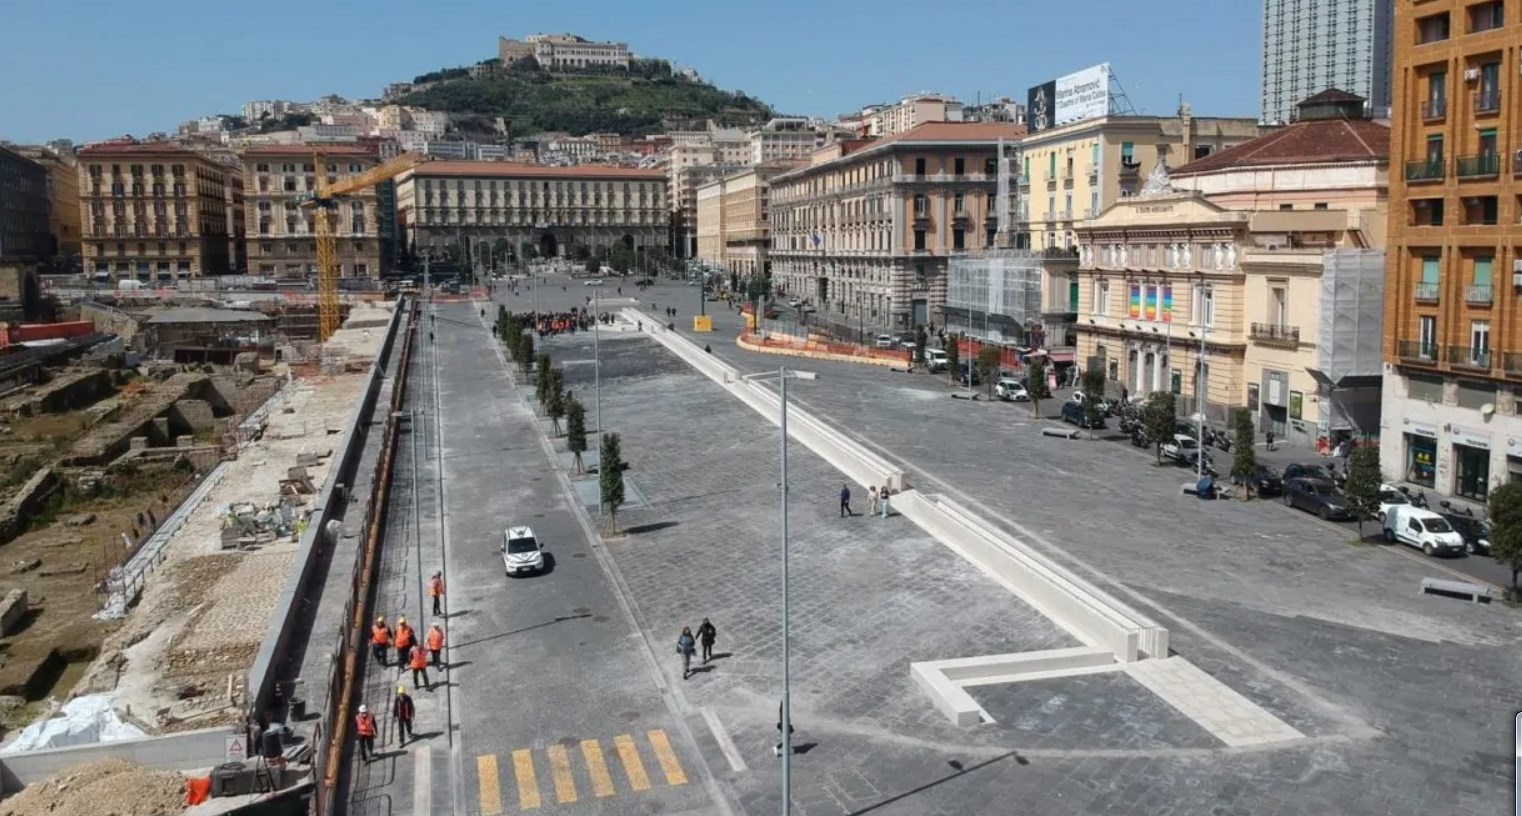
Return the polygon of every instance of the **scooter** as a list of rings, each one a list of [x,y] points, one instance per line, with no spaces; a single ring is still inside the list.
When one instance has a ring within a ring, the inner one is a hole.
[[[1443,510],[1453,514],[1474,517],[1473,509],[1467,506],[1460,509],[1455,508],[1449,500],[1443,498],[1439,503]]]

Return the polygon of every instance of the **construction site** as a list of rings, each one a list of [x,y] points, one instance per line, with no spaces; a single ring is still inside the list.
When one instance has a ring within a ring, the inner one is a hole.
[[[48,359],[0,391],[0,732],[0,758],[81,745],[243,724],[248,710],[246,683],[341,437],[351,423],[394,314],[395,302],[359,301],[343,304],[341,329],[319,344],[317,307],[283,300],[238,305],[152,301],[84,302],[72,308],[92,330],[79,352]],[[0,814],[74,812],[68,802],[86,796],[87,786],[43,783],[0,804]],[[163,776],[144,772],[121,777],[139,780],[144,803],[162,798]],[[113,800],[131,800],[130,783],[113,789]]]

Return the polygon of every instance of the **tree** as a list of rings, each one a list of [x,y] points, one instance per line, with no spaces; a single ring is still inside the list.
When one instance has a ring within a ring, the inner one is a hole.
[[[1377,512],[1379,505],[1379,489],[1382,480],[1378,447],[1371,445],[1359,445],[1353,452],[1349,462],[1347,476],[1342,489],[1357,520],[1361,539],[1364,523]]]
[[[1091,367],[1083,372],[1080,379],[1080,389],[1083,396],[1082,409],[1085,421],[1088,425],[1090,438],[1093,438],[1093,428],[1098,426],[1103,420],[1104,416],[1103,402],[1105,387],[1105,376],[1103,370],[1098,367]]]
[[[1243,486],[1248,485],[1251,477],[1257,466],[1256,453],[1254,442],[1255,432],[1251,412],[1245,408],[1238,408],[1234,414],[1234,433],[1232,474]]]
[[[1176,424],[1176,396],[1170,391],[1154,391],[1149,396],[1142,413],[1143,432],[1148,444],[1154,446],[1157,462],[1161,464],[1161,445],[1172,438]]]
[[[923,324],[915,326],[914,337],[914,346],[912,362],[924,364],[925,351],[928,340],[928,333],[924,325]]]
[[[757,329],[759,330],[764,316],[759,305],[765,293],[764,283],[759,276],[752,275],[746,280],[745,297],[750,305]]]
[[[536,381],[536,395],[537,401],[541,407],[546,407],[551,379],[551,359],[548,354],[542,353],[537,356]]]
[[[986,390],[991,394],[994,379],[998,372],[1002,358],[1002,352],[997,346],[985,345],[979,350],[976,360],[976,365],[979,375],[984,381]]]
[[[618,433],[605,433],[601,439],[598,468],[599,472],[599,486],[601,502],[611,516],[614,530],[617,524],[617,512],[625,500],[623,473],[625,466],[621,457],[620,439]]]
[[[1032,414],[1035,418],[1040,419],[1040,403],[1051,396],[1047,383],[1047,359],[1044,355],[1029,358],[1027,371],[1028,375],[1027,391],[1030,397],[1032,408]]]
[[[587,437],[585,407],[572,395],[568,395],[565,406],[566,410],[567,447],[573,455],[574,464],[578,474],[584,473],[583,453],[587,450]]]
[[[519,352],[517,357],[521,375],[527,378],[535,359],[533,334],[529,332],[521,332],[516,336]]]
[[[1511,587],[1509,594],[1515,599],[1518,593],[1518,575],[1522,568],[1522,481],[1512,480],[1491,489],[1488,500],[1488,514],[1492,528],[1490,537],[1491,555],[1496,562],[1508,566],[1511,571]]]
[[[574,260],[583,264],[592,260],[592,253],[590,249],[587,245],[578,243],[573,248],[571,254]]]
[[[947,356],[947,366],[949,374],[954,382],[962,373],[960,369],[960,358],[959,337],[954,334],[947,334],[945,341],[945,349]]]
[[[556,365],[551,371],[546,403],[546,412],[551,420],[552,434],[556,435],[560,434],[560,419],[565,416],[566,408],[565,404],[566,396],[564,389],[563,368]]]

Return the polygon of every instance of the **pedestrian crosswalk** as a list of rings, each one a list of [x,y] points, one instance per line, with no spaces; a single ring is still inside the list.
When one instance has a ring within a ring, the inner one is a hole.
[[[686,785],[689,779],[664,729],[652,729],[639,735],[621,734],[614,736],[609,745],[597,739],[564,740],[539,748],[523,748],[510,751],[510,770],[501,769],[495,753],[477,756],[478,810],[482,816],[500,815],[516,793],[516,811],[535,810],[550,802],[562,805],[616,797],[620,792],[639,793],[652,789],[652,774],[669,787]],[[653,758],[653,763],[647,771],[646,757]]]

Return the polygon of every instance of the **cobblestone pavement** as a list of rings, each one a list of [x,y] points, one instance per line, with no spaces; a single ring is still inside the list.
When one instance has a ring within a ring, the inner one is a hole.
[[[1271,503],[1205,503],[1177,496],[1186,473],[1150,465],[1146,454],[1116,445],[1042,438],[1024,406],[950,400],[950,389],[928,377],[835,363],[788,361],[821,373],[789,390],[807,409],[908,467],[913,485],[956,496],[1021,538],[1065,560],[1168,625],[1178,654],[1306,735],[1306,740],[1263,750],[1228,750],[1125,675],[1109,674],[973,690],[999,724],[957,730],[933,713],[908,682],[906,661],[1039,647],[1039,630],[990,617],[975,572],[959,584],[950,554],[901,521],[839,520],[834,499],[840,477],[799,446],[793,446],[795,702],[801,744],[818,743],[796,762],[795,799],[802,813],[964,814],[1007,812],[1176,814],[1488,814],[1500,812],[1511,797],[1512,680],[1522,666],[1522,621],[1513,610],[1416,596],[1416,582],[1433,568],[1393,557]],[[602,403],[649,505],[620,515],[636,532],[610,548],[652,637],[709,614],[722,632],[717,668],[677,688],[691,706],[716,710],[752,768],[725,779],[748,814],[775,808],[776,760],[757,754],[775,735],[775,617],[775,429],[642,337],[602,343]],[[718,333],[704,337],[717,355],[748,370],[776,369],[783,359],[740,351]],[[591,353],[578,336],[550,342],[552,354],[571,358]],[[591,371],[568,365],[572,384]],[[930,581],[902,566],[928,566]]]

